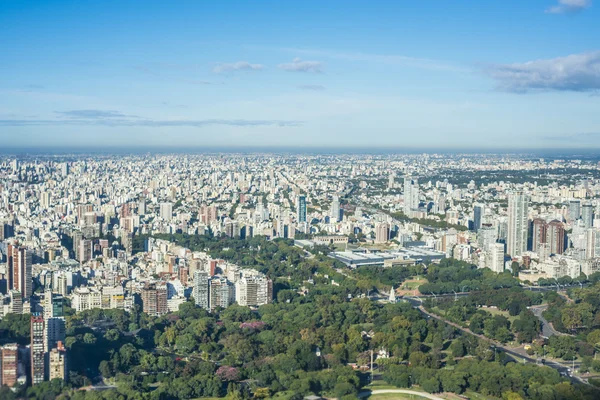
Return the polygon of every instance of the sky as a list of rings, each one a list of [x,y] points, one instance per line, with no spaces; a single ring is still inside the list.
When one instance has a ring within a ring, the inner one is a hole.
[[[126,0],[78,1],[64,0],[0,0],[0,147],[72,147],[115,146],[196,147],[215,146],[353,148],[600,148],[600,0],[498,0],[326,1]]]

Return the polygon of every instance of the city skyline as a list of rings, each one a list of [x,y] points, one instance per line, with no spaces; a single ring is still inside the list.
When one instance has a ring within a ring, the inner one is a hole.
[[[172,146],[217,147],[230,145],[252,147],[392,148],[493,149],[501,142],[503,149],[570,148],[593,148],[600,145],[599,116],[596,111],[600,86],[600,50],[594,40],[599,9],[591,1],[547,0],[531,2],[458,2],[451,7],[441,2],[405,4],[341,2],[291,4],[238,2],[222,3],[179,2],[175,5],[158,2],[104,2],[80,7],[73,1],[2,2],[0,16],[5,33],[0,40],[3,62],[0,66],[0,126],[4,147],[74,147]]]

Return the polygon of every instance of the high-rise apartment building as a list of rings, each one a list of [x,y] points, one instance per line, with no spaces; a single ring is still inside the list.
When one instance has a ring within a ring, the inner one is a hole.
[[[235,283],[235,297],[238,304],[242,306],[258,306],[270,303],[272,300],[272,281],[267,277],[260,275],[254,275],[250,276],[243,276]]]
[[[299,197],[298,195],[297,216],[298,223],[307,222],[307,211],[306,196],[302,195],[300,195]]]
[[[581,209],[581,218],[583,222],[585,228],[591,228],[593,225],[594,215],[594,211],[593,207],[591,203],[584,203]]]
[[[225,278],[213,277],[210,281],[210,298],[209,302],[211,311],[216,309],[217,307],[226,308],[235,301],[235,289],[233,285]]]
[[[45,327],[44,318],[38,314],[31,315],[31,338],[30,351],[31,381],[33,386],[44,381],[45,373],[45,344],[44,346]]]
[[[489,251],[492,245],[496,243],[498,239],[498,228],[494,226],[489,225],[481,226],[477,233],[478,244],[480,248],[484,250]]]
[[[49,192],[42,192],[40,195],[40,207],[45,210],[49,209],[50,205],[51,197]]]
[[[206,310],[210,310],[210,277],[208,273],[203,271],[195,271],[193,281],[194,279],[194,284],[192,294],[196,305]]]
[[[172,219],[173,215],[173,204],[170,202],[162,202],[164,203],[160,203],[160,208],[159,213],[160,217],[164,220],[169,221]]]
[[[143,311],[149,315],[153,316],[162,315],[167,312],[167,289],[165,283],[152,283],[147,285],[142,290],[141,296],[142,300]]]
[[[569,221],[567,221],[573,223],[571,222],[575,221],[580,218],[581,214],[581,202],[578,200],[572,200],[569,202],[568,209]]]
[[[11,344],[6,344],[0,348],[0,386],[5,385],[9,387],[16,386],[18,375],[19,349],[16,343]]]
[[[547,224],[545,220],[540,218],[533,219],[532,228],[532,251],[538,253],[539,253],[540,249],[540,245],[546,243],[547,229]]]
[[[484,208],[484,206],[480,204],[475,204],[473,210],[474,217],[473,222],[473,229],[476,233],[481,228],[482,224],[482,219]]]
[[[502,273],[504,270],[504,243],[495,243],[491,246],[490,257],[490,269],[497,273]]]
[[[7,245],[7,265],[8,287],[9,290],[16,290],[20,292],[24,298],[29,298],[32,294],[32,255],[31,251],[23,247],[18,247],[11,245]]]
[[[522,192],[515,192],[508,195],[508,221],[507,244],[507,251],[510,256],[515,257],[519,256],[527,250],[528,228],[528,200],[527,195]]]
[[[550,252],[552,254],[562,254],[565,249],[565,233],[564,224],[557,220],[553,220],[548,224],[546,237],[547,235],[546,243],[548,243]]]
[[[404,178],[404,214],[411,217],[414,211],[418,209],[419,205],[419,188],[417,179],[408,176]]]
[[[59,379],[65,381],[68,379],[67,368],[67,352],[62,342],[58,342],[56,347],[52,349],[49,353],[48,361],[49,367],[49,371],[48,376],[50,381],[54,379]]]
[[[330,218],[332,222],[339,222],[340,220],[340,205],[339,196],[335,195],[332,197],[332,201],[330,209]]]

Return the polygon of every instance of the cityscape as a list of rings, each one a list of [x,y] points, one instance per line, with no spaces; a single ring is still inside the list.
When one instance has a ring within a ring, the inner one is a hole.
[[[572,333],[590,331],[588,337],[596,338],[593,283],[600,279],[600,163],[596,160],[540,158],[525,155],[429,154],[409,155],[235,154],[114,155],[3,156],[0,165],[2,178],[1,227],[3,321],[29,325],[30,337],[22,339],[12,326],[2,328],[19,341],[2,345],[2,384],[8,387],[35,385],[54,380],[87,382],[97,389],[107,389],[111,367],[96,365],[98,376],[80,375],[75,367],[85,363],[73,350],[111,335],[136,336],[144,324],[141,320],[117,329],[117,316],[141,314],[164,322],[181,313],[182,307],[193,307],[215,316],[243,306],[249,312],[240,323],[262,325],[261,308],[276,303],[300,304],[323,290],[345,295],[346,300],[393,305],[405,303],[450,324],[468,320],[472,335],[475,316],[486,319],[486,307],[497,309],[496,329],[482,323],[484,337],[506,347],[505,353],[539,365],[544,357],[531,348],[560,346],[551,340],[570,337],[574,370],[570,368],[568,354],[543,361],[576,384],[588,383],[600,365],[585,360],[585,344],[595,353],[594,344]],[[374,361],[385,372],[383,360],[402,359],[401,352],[381,345]],[[474,315],[450,316],[460,297],[462,311]],[[186,345],[174,338],[174,356]],[[361,371],[360,352],[357,359],[344,358]],[[363,346],[375,347],[367,332]],[[480,300],[497,292],[504,298]],[[570,304],[572,298],[581,298],[582,303]],[[506,296],[516,296],[515,302],[507,302]],[[436,281],[435,274],[449,275]],[[365,363],[366,373],[374,367]],[[272,249],[260,248],[275,243]]]
[[[98,3],[69,0],[5,0],[0,3],[0,377],[0,400],[590,400],[600,399],[600,53],[600,8],[595,0],[481,1],[474,0],[401,2],[371,0],[287,1],[104,0]]]

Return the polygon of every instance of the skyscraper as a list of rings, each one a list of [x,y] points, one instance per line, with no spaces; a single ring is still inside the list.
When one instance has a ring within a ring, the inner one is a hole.
[[[330,217],[332,222],[339,222],[340,220],[340,207],[339,196],[335,195],[332,197],[332,201],[330,211]]]
[[[584,224],[584,228],[589,228],[593,226],[594,212],[594,211],[593,207],[591,203],[584,203],[581,209],[581,218]]]
[[[210,310],[210,306],[209,302],[210,292],[209,288],[210,282],[210,278],[209,274],[203,271],[195,271],[193,279],[194,283],[192,295],[194,299],[196,305],[206,310]]]
[[[540,218],[533,219],[532,228],[532,251],[538,253],[540,249],[541,244],[546,243],[547,237],[547,225],[546,221]]]
[[[515,192],[508,195],[508,221],[507,244],[507,251],[510,256],[514,257],[519,256],[527,250],[528,226],[528,197],[522,192]]]
[[[504,243],[494,243],[491,247],[491,257],[490,269],[497,273],[502,273],[504,270]]]
[[[388,241],[390,236],[390,226],[387,222],[383,222],[376,225],[376,229],[375,234],[376,234],[375,241],[377,243],[384,243]]]
[[[8,290],[18,290],[24,298],[29,298],[32,294],[32,252],[23,247],[16,247],[12,245],[7,245],[7,264],[8,286]]]
[[[408,176],[404,178],[404,214],[411,217],[414,210],[418,209],[419,203],[419,190],[418,183],[417,179]]]
[[[31,342],[30,349],[31,363],[30,361],[31,369],[31,380],[33,386],[44,381],[45,371],[45,360],[44,329],[44,318],[38,314],[31,315]]]
[[[581,215],[581,204],[579,200],[571,200],[568,205],[569,221],[570,222],[576,221]]]
[[[307,220],[307,211],[306,196],[301,194],[298,198],[297,215],[297,219],[299,223],[306,222]]]
[[[564,243],[565,241],[565,237],[564,224],[557,220],[553,220],[548,224],[547,229],[546,238],[546,242],[549,246],[550,254],[563,254],[565,247]]]
[[[473,224],[473,230],[476,232],[481,228],[483,211],[483,205],[479,204],[475,204],[474,207],[473,211],[474,215]]]

